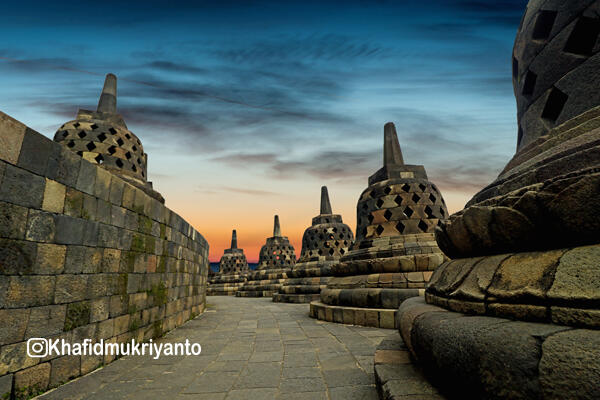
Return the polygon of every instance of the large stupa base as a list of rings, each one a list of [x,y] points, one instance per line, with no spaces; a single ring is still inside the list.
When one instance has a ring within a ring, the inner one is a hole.
[[[236,297],[271,297],[281,289],[287,278],[287,274],[290,270],[282,269],[271,269],[269,270],[257,270],[250,273],[247,278],[247,282],[236,292]]]
[[[516,319],[535,322],[544,322],[592,328],[600,328],[600,292],[598,288],[600,277],[598,266],[600,259],[600,244],[553,250],[502,254],[491,256],[458,259],[444,263],[433,273],[426,295],[427,302],[454,311],[464,313]]]
[[[314,301],[310,303],[310,317],[325,321],[351,325],[356,325],[388,329],[392,329],[396,328],[395,319],[396,310],[391,309],[375,308],[354,307],[348,306],[336,306],[325,304],[320,301]]]
[[[426,303],[423,298],[412,298],[403,303],[397,312],[401,336],[418,364],[423,367],[434,384],[445,392],[448,398],[475,399],[599,399],[600,394],[600,331],[592,329],[583,329],[544,322],[527,322],[489,316],[473,316],[451,311]]]
[[[235,296],[236,292],[243,286],[246,281],[246,276],[244,275],[233,274],[229,275],[218,276],[210,280],[207,289],[207,296]]]
[[[273,295],[273,302],[304,303],[320,300],[320,294],[322,289],[326,288],[327,284],[331,278],[331,266],[337,262],[325,261],[311,261],[297,264],[293,271],[289,273],[290,277],[284,284],[279,292]]]

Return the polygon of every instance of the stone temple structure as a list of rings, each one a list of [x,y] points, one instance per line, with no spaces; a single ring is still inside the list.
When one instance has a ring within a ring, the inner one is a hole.
[[[262,246],[259,255],[259,261],[257,269],[249,273],[247,278],[247,282],[237,291],[236,296],[241,297],[269,297],[278,292],[282,285],[285,281],[296,262],[295,249],[290,243],[287,237],[282,236],[279,220],[279,216],[275,215],[274,220],[274,224],[273,237],[267,238],[266,244]]]
[[[62,125],[55,134],[54,141],[58,142],[75,152],[88,161],[98,164],[124,180],[143,190],[152,197],[164,203],[164,198],[157,192],[152,189],[152,183],[147,181],[147,155],[144,151],[140,139],[128,129],[121,115],[117,114],[117,77],[113,74],[107,74],[96,112],[80,109],[75,120],[70,121]]]
[[[273,295],[273,301],[279,302],[306,303],[320,299],[320,292],[326,285],[331,276],[331,269],[333,265],[338,264],[341,257],[346,254],[354,239],[351,229],[343,223],[341,215],[333,214],[328,194],[327,187],[323,186],[321,192],[320,214],[312,219],[312,225],[306,229],[303,235],[301,256],[293,270],[288,275],[288,279],[279,292]]]
[[[434,231],[439,222],[449,216],[441,192],[428,180],[424,167],[420,165],[408,165],[404,163],[395,128],[391,122],[384,127],[384,152],[383,167],[369,178],[369,185],[361,195],[357,205],[357,222],[356,239],[349,252],[342,257],[341,263],[332,267],[333,278],[328,281],[327,288],[321,291],[321,301],[311,302],[311,316],[319,319],[343,323],[389,328],[395,328],[394,316],[399,305],[407,298],[422,295],[433,270],[446,259],[435,242]]]
[[[247,260],[243,250],[237,247],[237,233],[235,229],[232,232],[231,247],[225,250],[223,255],[220,260],[219,265],[219,272],[210,279],[207,291],[207,295],[235,295],[238,289],[243,285],[246,280],[246,276],[249,271]]]
[[[513,55],[513,82],[518,108],[517,152],[495,181],[475,195],[463,210],[451,216],[436,233],[437,241],[444,252],[455,260],[441,264],[432,277],[424,299],[412,299],[402,304],[398,313],[401,336],[417,361],[436,378],[434,382],[451,397],[498,399],[600,399],[600,189],[600,0],[573,2],[530,1],[516,39]]]

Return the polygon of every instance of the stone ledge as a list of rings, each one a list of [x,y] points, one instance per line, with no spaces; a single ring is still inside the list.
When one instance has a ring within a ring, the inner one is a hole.
[[[388,338],[383,340],[377,348],[374,357],[374,366],[376,385],[379,396],[381,400],[412,399],[443,400],[446,398],[439,394],[436,388],[431,385],[418,367],[412,363],[409,351],[397,334],[393,335]]]
[[[273,302],[299,303],[309,303],[313,301],[317,301],[321,298],[319,293],[307,294],[295,294],[277,293],[273,295]]]
[[[388,329],[395,329],[395,318],[396,310],[392,309],[363,308],[353,307],[333,306],[322,303],[318,301],[314,301],[310,303],[310,316],[317,319],[332,322],[381,328]]]
[[[450,397],[498,399],[585,399],[598,398],[599,392],[598,382],[600,375],[600,335],[597,330],[579,329],[547,323],[524,322],[486,316],[469,316],[427,304],[421,297],[405,301],[398,310],[397,319],[402,337],[413,356],[429,376],[434,377],[434,384]]]

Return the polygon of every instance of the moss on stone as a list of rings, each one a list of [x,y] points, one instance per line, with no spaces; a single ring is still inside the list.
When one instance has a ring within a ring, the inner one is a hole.
[[[167,239],[166,236],[166,225],[162,223],[160,225],[160,237],[165,240]]]
[[[67,309],[64,327],[64,331],[68,331],[83,325],[88,325],[90,318],[90,311],[91,307],[89,302],[85,301],[86,302],[80,302],[68,304]]]
[[[133,235],[132,241],[131,250],[138,251],[142,252],[145,251],[145,239],[144,235],[137,233]]]
[[[164,273],[166,270],[166,257],[164,256],[159,256],[159,261],[158,263],[156,272],[160,273]]]
[[[146,244],[145,249],[146,253],[150,254],[154,254],[155,252],[155,239],[152,237],[147,237],[146,240]]]
[[[151,234],[152,230],[152,220],[144,215],[140,215],[139,220],[139,230],[144,233],[147,234]]]
[[[153,323],[153,339],[155,339],[163,336],[164,332],[163,334],[162,320],[158,320]]]
[[[157,283],[159,284],[152,285],[151,289],[147,291],[148,296],[152,296],[154,300],[154,306],[158,306],[166,304],[168,299],[168,291],[166,287],[163,282]]]

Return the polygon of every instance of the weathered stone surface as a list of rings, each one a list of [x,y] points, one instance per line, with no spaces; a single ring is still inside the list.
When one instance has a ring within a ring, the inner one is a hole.
[[[50,363],[46,362],[23,370],[15,373],[14,380],[14,385],[16,390],[22,393],[25,398],[34,395],[34,396],[45,390],[49,386],[51,368]]]
[[[10,398],[12,391],[13,374],[6,374],[8,375],[1,376],[0,379],[0,398]]]
[[[66,246],[50,244],[38,244],[37,248],[36,267],[36,273],[39,274],[49,274],[47,275],[62,273],[65,265],[66,253]]]
[[[583,301],[596,301],[600,300],[600,246],[588,246],[573,249],[566,252],[560,259],[552,286],[547,294],[549,298],[553,299]]]
[[[23,239],[26,231],[27,215],[27,208],[4,202],[0,202],[0,236],[4,238],[15,239]]]
[[[544,298],[546,293],[550,288],[554,280],[554,276],[560,257],[564,254],[564,250],[552,250],[554,251],[527,253],[519,253],[514,255],[503,261],[496,273],[488,290],[489,294],[495,297],[506,299],[539,298]]]
[[[45,179],[32,173],[18,168],[11,165],[7,165],[0,188],[0,201],[4,201],[26,207],[37,208],[41,208],[45,186]]]
[[[14,343],[23,340],[27,327],[27,323],[30,311],[29,309],[0,309],[0,320],[3,324],[0,324],[0,346],[2,345]]]
[[[600,397],[600,344],[600,333],[595,330],[578,329],[558,333],[547,338],[542,345],[542,355],[539,366],[541,392],[545,399],[591,399]]]
[[[6,133],[0,136],[0,159],[12,164],[16,164],[19,158],[20,152],[26,129],[26,126],[5,114],[0,112],[0,125]]]
[[[63,331],[66,312],[66,305],[50,305],[52,306],[37,307],[30,309],[29,317],[27,324],[26,337],[45,337],[57,334]]]
[[[55,285],[55,276],[11,276],[5,303],[8,308],[40,306],[52,304],[54,295]]]
[[[50,382],[49,382],[51,386],[57,386],[66,382],[71,379],[80,375],[81,356],[64,356],[55,359],[51,361],[51,367]]]
[[[42,210],[55,213],[63,213],[66,191],[66,187],[62,184],[56,181],[46,178],[45,188],[44,193],[42,205]]]

